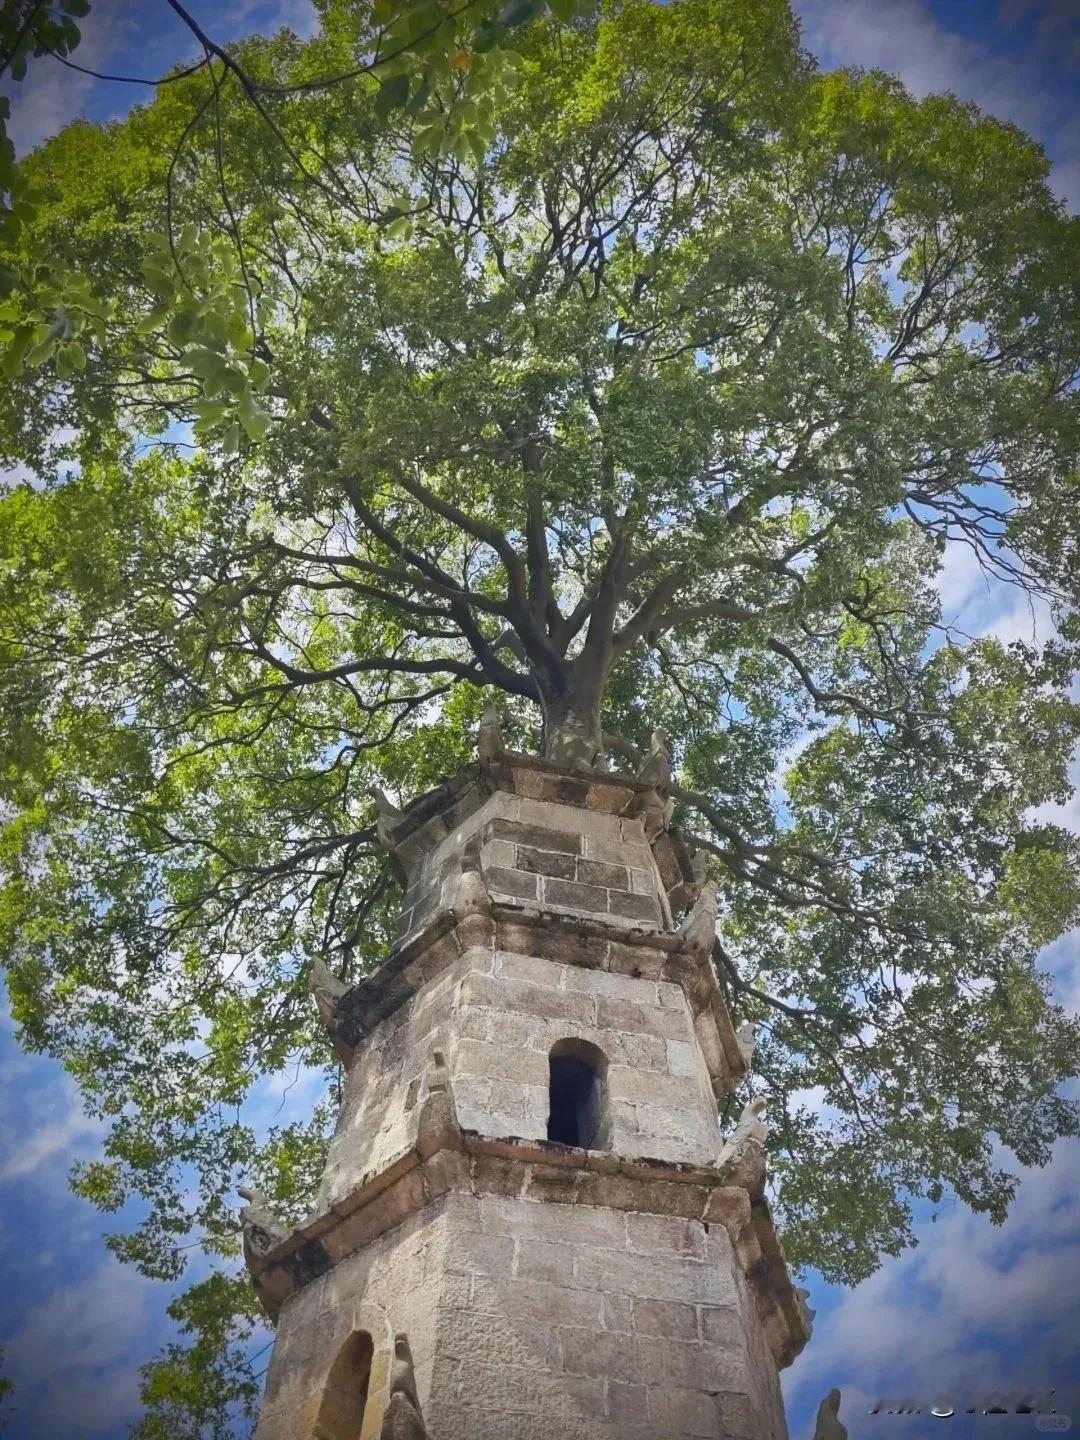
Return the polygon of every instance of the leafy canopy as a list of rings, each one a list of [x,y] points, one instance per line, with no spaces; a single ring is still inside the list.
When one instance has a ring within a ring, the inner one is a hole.
[[[1035,955],[1078,917],[1075,842],[1031,811],[1068,793],[1066,770],[1080,727],[1067,687],[1076,662],[1079,227],[1050,195],[1042,151],[1020,132],[948,97],[917,101],[884,75],[816,71],[782,0],[608,0],[598,14],[555,3],[488,49],[486,33],[386,76],[366,68],[381,7],[325,0],[319,38],[256,37],[178,78],[120,124],[71,126],[25,163],[37,207],[14,242],[10,335],[32,323],[38,256],[76,275],[94,304],[78,357],[58,346],[13,360],[0,410],[5,456],[59,480],[13,489],[0,507],[4,712],[2,928],[12,1002],[26,1044],[61,1057],[112,1132],[75,1185],[106,1211],[139,1199],[146,1221],[108,1243],[150,1275],[180,1276],[194,1235],[221,1272],[185,1292],[175,1314],[192,1338],[148,1371],[146,1434],[215,1433],[256,1393],[241,1346],[254,1312],[238,1272],[231,1188],[245,1174],[294,1217],[310,1205],[338,1080],[304,983],[312,954],[354,979],[384,956],[398,898],[372,831],[372,784],[409,798],[468,761],[485,688],[500,693],[507,738],[519,748],[608,747],[620,765],[662,724],[675,740],[678,816],[722,887],[717,967],[734,1015],[760,1023],[753,1084],[771,1095],[772,1182],[790,1259],[852,1282],[909,1242],[912,1201],[953,1195],[1000,1221],[1016,1186],[1002,1153],[1039,1165],[1078,1116],[1054,1091],[1076,1068],[1078,1029],[1051,1001]],[[936,580],[949,539],[1000,581],[1048,601],[1060,624],[1052,643],[970,641],[942,618]],[[301,1065],[326,1071],[326,1100],[299,1123],[257,1133],[241,1106],[254,1088]]]

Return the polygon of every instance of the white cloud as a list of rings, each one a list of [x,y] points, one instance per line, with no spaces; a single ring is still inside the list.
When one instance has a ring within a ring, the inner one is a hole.
[[[1074,213],[1080,211],[1080,110],[1059,123],[1053,139],[1052,153],[1055,159],[1052,182],[1059,196]],[[1076,12],[1078,29],[1080,27],[1080,6]]]
[[[1072,789],[1068,800],[1063,803],[1049,802],[1031,812],[1031,817],[1036,823],[1053,824],[1080,834],[1080,749],[1074,754],[1069,770],[1069,779]]]
[[[32,1418],[33,1435],[104,1436],[137,1413],[139,1379],[136,1358],[146,1353],[148,1335],[160,1325],[164,1287],[109,1259],[77,1283],[48,1294],[26,1316],[19,1330],[5,1345],[5,1371],[14,1383],[17,1418]]]
[[[60,479],[68,479],[81,473],[81,462],[76,459],[65,459],[56,466],[53,476],[41,474],[22,462],[6,469],[0,468],[0,491],[29,483],[34,489],[40,489],[53,478]],[[78,431],[64,425],[49,433],[48,444],[51,448],[69,445],[77,436]]]
[[[883,70],[899,76],[917,96],[950,91],[965,99],[971,99],[999,118],[1013,121],[1043,140],[1056,164],[1050,181],[1061,198],[1074,207],[1080,196],[1080,111],[1064,105],[1045,82],[1044,61],[1051,54],[1065,84],[1068,68],[1053,28],[1049,23],[1026,51],[1015,44],[996,51],[966,35],[952,32],[939,23],[923,0],[893,0],[886,6],[879,0],[794,0],[808,47],[828,65],[852,65]],[[1038,5],[1046,20],[1052,12],[1069,13],[1070,0]],[[1076,22],[1073,18],[1069,48],[1075,45]]]
[[[972,637],[991,636],[1007,644],[1015,640],[1042,645],[1055,634],[1055,622],[1049,606],[1045,600],[989,573],[984,569],[975,550],[963,541],[951,540],[946,545],[937,579],[943,622]]]
[[[1060,937],[1043,951],[1040,957],[1040,968],[1051,977],[1053,997],[1068,1013],[1080,1016],[1080,932],[1072,931]]]
[[[246,1119],[260,1132],[272,1126],[282,1126],[309,1119],[314,1108],[325,1096],[328,1086],[326,1075],[322,1070],[294,1064],[262,1077],[253,1088],[246,1101]]]
[[[9,134],[19,155],[24,155],[84,112],[87,99],[97,83],[95,79],[46,56],[30,59],[25,80],[10,86],[11,106]],[[82,67],[101,70],[123,40],[131,20],[121,13],[121,0],[96,0],[92,13],[82,27],[82,39],[71,59]]]
[[[46,1084],[35,1084],[40,1068],[48,1063],[32,1058],[13,1058],[0,1068],[0,1080],[6,1093],[11,1094],[18,1087],[19,1104],[8,1112],[0,1138],[0,1185],[38,1175],[51,1177],[55,1172],[54,1158],[58,1157],[64,1173],[73,1159],[95,1149],[105,1131],[105,1125],[85,1114],[73,1082],[50,1066]]]
[[[895,0],[886,7],[877,0],[798,0],[795,7],[803,22],[806,42],[814,53],[826,53],[830,62],[879,69],[899,75],[907,86],[919,96],[950,91],[974,100],[992,112],[1036,130],[1055,119],[1049,97],[1030,85],[1030,64],[1011,55],[996,55],[976,41],[941,27],[923,0]]]
[[[1080,154],[1075,157],[1057,162],[1054,167],[1052,178],[1053,187],[1057,195],[1073,213],[1080,212]]]
[[[797,1089],[789,1093],[786,1100],[786,1112],[793,1115],[801,1111],[827,1121],[836,1118],[840,1113],[828,1102],[826,1086],[821,1085]]]
[[[815,1405],[833,1383],[845,1394],[841,1415],[853,1435],[865,1434],[859,1417],[878,1399],[911,1397],[925,1405],[944,1397],[1056,1384],[1068,1378],[1060,1369],[1070,1361],[1080,1312],[1080,1292],[1074,1282],[1080,1274],[1080,1140],[1059,1141],[1051,1165],[1040,1171],[1027,1171],[1007,1221],[1000,1228],[960,1206],[942,1212],[935,1224],[921,1224],[919,1247],[885,1263],[874,1276],[843,1295],[838,1304],[819,1317],[812,1343],[784,1378],[790,1409]]]
[[[947,623],[960,623],[967,606],[989,597],[991,584],[973,547],[959,541],[952,540],[947,543],[942,559],[942,564],[937,578],[943,617]]]
[[[1018,640],[1040,647],[1053,637],[1056,629],[1052,614],[1046,601],[1037,596],[1030,595],[1015,587],[1006,587],[1010,593],[1008,603],[997,609],[985,622],[982,633],[993,636],[1005,644]]]
[[[281,27],[289,28],[302,38],[311,37],[318,29],[318,15],[311,0],[275,0],[268,4],[266,0],[238,0],[223,14],[231,32],[240,33],[251,24],[257,24],[262,33],[271,33]]]
[[[31,60],[25,80],[5,87],[12,100],[12,114],[8,129],[19,155],[24,155],[85,112],[91,96],[108,95],[113,102],[112,114],[123,115],[133,104],[145,102],[152,92],[142,85],[106,84],[46,56]],[[94,0],[92,11],[83,24],[81,42],[70,58],[75,65],[108,73],[116,56],[136,41],[145,63],[132,68],[137,75],[151,76],[200,53],[200,46],[187,29],[178,27],[164,0],[154,0],[166,22],[159,34],[145,28],[145,14],[123,0]],[[268,34],[287,26],[304,39],[316,34],[319,17],[311,0],[239,0],[234,4],[195,8],[202,11],[196,17],[215,41],[234,40],[253,30]]]
[[[0,1142],[0,1185],[35,1174],[56,1155],[71,1159],[78,1142],[91,1137],[97,1139],[103,1132],[103,1127],[86,1116],[77,1102],[73,1102],[58,1114],[54,1120],[35,1129],[31,1134],[13,1137],[6,1134]]]

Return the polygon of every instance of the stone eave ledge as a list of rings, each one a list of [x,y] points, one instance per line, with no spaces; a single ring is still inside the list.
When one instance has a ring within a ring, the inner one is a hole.
[[[685,994],[717,1098],[726,1097],[746,1074],[747,1066],[709,958],[696,955],[681,936],[668,932],[617,929],[598,920],[543,911],[525,904],[491,901],[462,913],[456,910],[443,911],[405,944],[392,949],[386,960],[339,999],[333,1037],[350,1050],[421,988],[467,952],[479,948],[536,956],[599,970],[678,984]]]
[[[378,1173],[367,1177],[347,1196],[301,1226],[273,1248],[248,1258],[254,1285],[267,1314],[275,1320],[288,1297],[341,1261],[451,1192],[503,1195],[551,1203],[593,1205],[619,1211],[671,1216],[724,1226],[749,1286],[775,1362],[780,1369],[791,1363],[808,1341],[809,1333],[764,1194],[753,1198],[744,1187],[728,1184],[721,1169],[648,1159],[634,1160],[544,1141],[488,1137],[458,1128],[441,1095],[428,1100],[416,1145]]]
[[[537,756],[508,752],[497,762],[476,761],[405,805],[398,818],[388,824],[388,837],[395,848],[406,851],[426,848],[449,833],[487,797],[500,790],[534,799],[554,801],[581,809],[616,815],[638,815],[643,800],[657,793],[655,786],[619,772],[571,772],[550,761]],[[475,790],[477,798],[473,801],[467,792]]]
[[[588,812],[631,818],[664,803],[655,785],[613,771],[591,774],[568,771],[540,757],[508,752],[497,762],[477,761],[406,805],[398,817],[386,822],[384,835],[391,848],[404,862],[412,862],[438,845],[491,796],[499,791],[529,799],[559,803]],[[680,834],[664,824],[649,839],[662,881],[674,907],[679,908],[697,893],[688,851]]]

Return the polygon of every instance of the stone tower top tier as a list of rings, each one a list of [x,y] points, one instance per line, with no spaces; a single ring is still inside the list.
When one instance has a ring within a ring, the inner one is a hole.
[[[347,1060],[366,1035],[467,949],[476,946],[602,972],[677,985],[684,994],[700,1054],[715,1098],[727,1096],[745,1073],[746,1063],[716,982],[710,958],[712,927],[705,916],[704,943],[677,931],[673,920],[701,894],[684,845],[668,827],[670,805],[653,786],[617,775],[571,775],[540,759],[507,754],[499,763],[474,765],[399,813],[380,817],[380,838],[401,866],[407,890],[391,955],[378,971],[342,996],[330,1021],[334,1040]],[[614,998],[619,986],[596,979],[571,982],[570,989]]]

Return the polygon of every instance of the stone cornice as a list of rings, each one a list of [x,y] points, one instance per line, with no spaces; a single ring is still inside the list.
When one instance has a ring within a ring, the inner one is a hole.
[[[725,1227],[753,1298],[776,1365],[781,1368],[791,1363],[809,1339],[809,1326],[795,1291],[765,1197],[733,1183],[722,1168],[700,1168],[661,1161],[624,1159],[607,1152],[586,1151],[549,1142],[487,1137],[458,1128],[449,1095],[431,1094],[426,1101],[415,1146],[379,1172],[365,1178],[347,1197],[300,1227],[271,1249],[248,1257],[253,1281],[264,1308],[274,1321],[290,1295],[347,1257],[453,1192],[508,1196],[557,1204],[578,1204],[646,1214],[675,1216]]]
[[[678,934],[616,930],[588,918],[548,914],[528,906],[490,902],[476,904],[466,912],[445,910],[404,946],[393,950],[383,965],[348,991],[338,1003],[332,1034],[341,1051],[354,1049],[372,1029],[471,948],[495,949],[548,958],[588,968],[677,983],[685,993],[717,1098],[726,1097],[745,1075],[747,1067],[709,958],[697,954]]]
[[[508,752],[498,763],[476,762],[463,768],[457,775],[412,800],[386,827],[390,842],[396,850],[412,850],[437,841],[449,832],[486,797],[498,790],[542,800],[549,800],[584,810],[617,815],[636,815],[656,790],[654,786],[618,772],[590,774],[570,772],[540,757]],[[470,801],[469,791],[475,791],[475,801]]]

